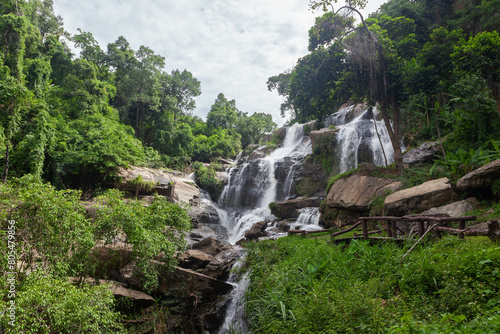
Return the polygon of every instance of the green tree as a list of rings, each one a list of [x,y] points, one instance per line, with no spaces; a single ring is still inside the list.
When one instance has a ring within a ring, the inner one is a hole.
[[[237,119],[237,114],[236,103],[234,99],[229,101],[225,97],[223,93],[219,93],[207,116],[207,126],[214,128],[222,127],[226,129],[232,129],[234,126]]]
[[[495,31],[493,32],[483,32],[478,34],[462,45],[458,45],[452,56],[453,61],[457,68],[465,72],[473,73],[483,78],[488,86],[495,101],[499,119],[500,119],[500,35]]]
[[[370,103],[378,103],[394,149],[394,159],[397,168],[403,168],[400,140],[401,101],[403,100],[402,73],[399,65],[390,69],[390,65],[398,65],[397,47],[410,43],[413,38],[398,41],[378,24],[370,27],[361,14],[358,9],[364,7],[367,1],[347,1],[345,5],[339,7],[335,12],[333,4],[338,1],[317,1],[311,0],[310,5],[312,9],[320,7],[326,12],[330,6],[335,16],[342,12],[348,17],[353,14],[360,18],[361,24],[355,28],[345,24],[348,20],[340,20],[343,24],[335,30],[335,35],[332,35],[332,42],[342,42],[345,37],[348,41],[347,47],[349,55],[348,60],[352,65],[350,70],[354,70],[352,78],[356,81],[350,83],[354,91],[358,91],[359,97],[367,97]],[[393,125],[389,120],[389,111],[392,111]],[[404,20],[399,20],[398,25],[408,23]]]
[[[18,133],[20,131],[23,114],[26,113],[30,106],[32,101],[32,95],[26,87],[16,79],[8,74],[8,70],[4,65],[0,69],[0,123],[4,133],[5,143],[4,165],[3,174],[3,182],[5,183],[8,177],[10,165],[10,157],[11,151],[15,149],[15,137]]]
[[[196,105],[194,98],[201,94],[200,82],[189,72],[185,70],[181,72],[178,70],[173,70],[168,77],[164,90],[166,95],[174,99],[175,99],[173,110],[174,118],[174,124],[180,116],[186,115],[194,110]]]
[[[283,97],[283,101],[280,107],[281,115],[283,117],[285,117],[287,111],[294,112],[293,100],[291,99],[289,91],[290,81],[292,74],[292,70],[288,70],[276,76],[270,77],[267,82],[267,86],[269,91],[276,90],[279,95]]]
[[[241,135],[241,141],[242,149],[252,144],[257,144],[264,135],[271,132],[275,129],[277,125],[273,122],[271,114],[259,113],[255,113],[248,117],[246,113],[241,113],[238,118],[237,123],[236,131]]]

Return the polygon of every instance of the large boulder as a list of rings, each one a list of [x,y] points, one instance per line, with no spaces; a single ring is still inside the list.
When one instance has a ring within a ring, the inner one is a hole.
[[[186,235],[186,240],[188,243],[189,247],[191,247],[195,244],[207,238],[212,238],[220,240],[225,243],[228,239],[228,232],[227,228],[222,225],[216,224],[210,224],[208,225],[201,225],[191,230],[191,232]]]
[[[214,256],[231,248],[230,244],[226,242],[224,242],[211,236],[206,238],[202,240],[193,244],[192,247],[193,250],[198,250],[210,255]]]
[[[491,187],[493,183],[500,179],[500,159],[497,159],[467,174],[457,181],[457,187],[462,190],[467,190],[482,189]]]
[[[182,289],[182,287],[188,285],[191,292],[196,292],[197,298],[200,298],[199,302],[203,303],[207,302],[211,302],[215,300],[220,296],[229,293],[234,287],[230,284],[225,282],[197,272],[192,270],[179,267],[176,267],[174,271],[165,275],[160,275],[159,280],[159,285],[156,292],[163,294],[170,290]]]
[[[402,184],[401,182],[390,179],[354,174],[347,178],[339,179],[331,188],[327,197],[327,204],[332,207],[341,208],[358,211],[364,211],[368,210],[374,196],[382,196],[389,191],[396,191],[402,189]]]
[[[141,291],[131,289],[124,287],[122,283],[117,282],[100,280],[101,284],[106,283],[111,283],[111,290],[113,294],[116,298],[121,298],[125,297],[131,299],[135,307],[147,307],[156,303],[153,297]]]
[[[129,298],[132,302],[134,306],[140,308],[144,308],[152,305],[155,303],[155,299],[151,296],[141,291],[135,290],[125,287],[123,283],[111,280],[107,280],[101,279],[97,280],[93,278],[85,278],[84,281],[87,284],[91,286],[98,285],[107,285],[112,292],[115,298]],[[69,279],[74,282],[79,282],[80,279],[74,278]]]
[[[171,199],[173,203],[186,203],[190,204],[199,199],[201,195],[200,190],[196,187],[192,181],[188,183],[184,181],[174,181],[172,185],[171,194]]]
[[[206,275],[220,280],[225,281],[229,278],[230,272],[236,262],[241,256],[243,251],[241,247],[238,246],[234,246],[216,255],[212,260],[205,268],[203,272]]]
[[[219,224],[220,218],[216,208],[212,205],[210,205],[204,202],[200,202],[194,205],[192,204],[188,212],[189,216],[194,227],[198,227],[198,226],[207,224],[208,225]]]
[[[266,229],[268,225],[267,221],[263,220],[265,221],[258,222],[252,225],[252,226],[249,230],[245,232],[245,237],[247,240],[251,240],[266,236],[267,236],[267,234]]]
[[[184,254],[179,260],[179,265],[180,267],[194,270],[201,269],[205,268],[214,258],[214,256],[206,253],[202,251],[194,249],[188,249]]]
[[[404,154],[403,155],[403,162],[407,164],[426,163],[431,162],[440,149],[439,142],[426,142],[419,147],[411,149]]]
[[[455,195],[450,184],[450,180],[447,178],[442,178],[440,179],[432,180],[411,188],[401,190],[387,196],[384,203],[387,214],[394,215],[401,215],[424,211],[434,207],[443,205],[449,202],[455,198]]]
[[[421,215],[435,216],[442,215],[453,217],[459,217],[467,215],[471,211],[477,208],[479,202],[474,198],[468,198],[468,199],[461,201],[454,202],[450,204],[438,207],[432,208],[421,213]]]
[[[138,187],[132,182],[140,177],[143,182],[148,182],[154,184],[154,188],[143,187],[139,189],[141,193],[156,193],[167,196],[170,194],[170,184],[172,180],[172,175],[165,171],[157,169],[142,167],[137,167],[133,166],[127,169],[121,167],[118,171],[118,176],[121,180],[119,187],[122,190],[136,192]]]
[[[297,218],[300,214],[298,210],[307,207],[319,207],[323,198],[319,197],[313,197],[307,198],[303,197],[299,197],[294,199],[281,202],[275,203],[272,209],[273,214],[274,214],[281,219]]]

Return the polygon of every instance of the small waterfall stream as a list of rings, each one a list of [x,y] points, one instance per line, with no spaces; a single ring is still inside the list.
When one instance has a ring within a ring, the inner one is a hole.
[[[368,161],[378,166],[385,165],[384,152],[387,159],[388,164],[393,162],[394,153],[388,132],[384,122],[381,120],[376,120],[379,112],[375,106],[372,111],[366,109],[357,116],[353,113],[355,106],[351,106],[342,109],[327,118],[325,122],[326,127],[333,125],[339,130],[337,135],[338,153],[339,161],[338,172],[342,173],[357,167],[360,161]]]
[[[304,125],[296,124],[286,129],[286,135],[282,145],[262,158],[249,161],[232,168],[228,172],[229,178],[217,204],[211,203],[217,211],[222,225],[228,229],[229,242],[233,244],[244,237],[245,232],[254,224],[266,220],[271,220],[271,212],[268,206],[271,202],[277,202],[287,200],[295,195],[296,172],[301,166],[304,157],[312,153],[312,146],[309,136],[304,136]],[[383,122],[375,120],[378,112],[375,108],[371,111],[366,110],[357,115],[353,115],[354,106],[340,110],[326,119],[325,126],[334,125],[338,130],[336,135],[338,162],[337,170],[341,173],[356,167],[360,161],[368,161],[378,165],[385,165],[385,160],[382,151],[384,151],[389,164],[393,159],[393,152],[387,131]],[[242,332],[247,332],[246,324],[243,318],[243,306],[242,299],[248,283],[249,278],[245,275],[237,282],[230,282],[236,285],[231,302],[227,309],[225,322],[219,333]],[[305,208],[300,210],[298,220],[289,227],[311,230],[320,229],[319,221],[320,217],[319,208]],[[375,130],[374,122],[376,122],[378,134]],[[236,276],[230,278],[235,280]]]

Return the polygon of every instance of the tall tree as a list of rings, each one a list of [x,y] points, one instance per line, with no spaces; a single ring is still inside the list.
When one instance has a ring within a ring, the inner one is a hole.
[[[164,90],[165,94],[175,99],[173,111],[174,115],[174,124],[179,117],[187,114],[193,111],[196,105],[194,98],[201,94],[200,82],[192,74],[186,70],[180,71],[174,69],[168,77]]]
[[[227,100],[222,92],[218,96],[207,115],[207,124],[209,127],[216,128],[221,127],[226,129],[230,129],[234,128],[237,118],[237,111],[236,104],[235,100]]]
[[[500,119],[500,37],[497,31],[492,32],[483,32],[478,34],[462,45],[457,46],[455,53],[452,54],[454,64],[461,70],[467,72],[476,74],[483,78],[487,84],[495,101],[499,119]]]
[[[366,5],[366,0],[347,0],[344,6],[340,6],[336,11],[333,4],[338,0],[328,0],[318,1],[310,0],[310,8],[315,9],[320,7],[325,11],[332,10],[336,16],[342,13],[344,17],[349,17],[354,14],[361,20],[360,26],[351,26],[343,24],[337,29],[334,36],[332,36],[332,42],[342,42],[345,37],[356,33],[351,40],[349,53],[351,61],[358,62],[363,66],[367,66],[368,71],[362,73],[368,73],[368,79],[369,87],[367,96],[372,103],[375,102],[379,104],[391,141],[394,151],[394,160],[397,168],[403,168],[402,155],[400,141],[401,136],[400,131],[400,121],[401,117],[399,93],[402,86],[395,80],[394,72],[390,73],[388,69],[388,64],[390,53],[386,49],[377,36],[369,27],[359,9]],[[392,112],[392,127],[389,118],[389,108]],[[349,20],[344,19],[338,21],[344,23]]]

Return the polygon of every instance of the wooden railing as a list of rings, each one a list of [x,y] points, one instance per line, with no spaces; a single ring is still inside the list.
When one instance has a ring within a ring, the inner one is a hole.
[[[408,215],[400,217],[391,216],[369,217],[360,217],[358,222],[353,225],[330,234],[331,239],[353,231],[361,226],[362,233],[353,235],[356,237],[361,237],[368,240],[372,234],[381,234],[384,227],[376,226],[369,227],[369,222],[385,222],[385,232],[387,236],[385,239],[402,240],[402,238],[398,238],[398,234],[404,236],[405,239],[412,238],[417,234],[421,238],[432,231],[434,237],[439,238],[442,232],[458,235],[462,239],[466,236],[488,236],[493,240],[500,238],[500,230],[498,221],[491,221],[487,223],[487,227],[479,230],[474,228],[475,226],[466,227],[466,223],[472,221],[476,221],[476,216],[451,217],[425,216],[413,215]],[[331,232],[331,229],[325,229],[312,231],[298,230],[289,230],[288,235],[299,235],[306,236],[310,234],[319,233]],[[406,225],[417,223],[416,230],[408,230]],[[452,222],[458,223],[458,229],[449,227]],[[404,232],[399,226],[404,225]]]

